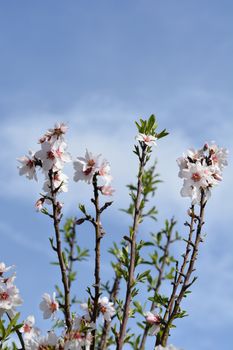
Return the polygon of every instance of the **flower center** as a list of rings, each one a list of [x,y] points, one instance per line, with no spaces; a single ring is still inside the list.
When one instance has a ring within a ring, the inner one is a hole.
[[[9,298],[9,294],[5,292],[1,292],[3,293],[0,293],[0,300],[7,300]]]
[[[34,162],[30,159],[28,160],[26,165],[28,166],[26,167],[33,168]]]
[[[192,176],[192,180],[195,182],[197,182],[201,180],[201,175],[198,173],[193,173]]]
[[[150,142],[151,140],[150,136],[148,135],[147,134],[144,138],[145,143],[146,142]]]
[[[82,336],[79,331],[77,331],[73,333],[73,339],[78,339],[76,340],[82,339]]]
[[[100,311],[102,314],[106,313],[107,309],[105,306],[100,306]]]
[[[55,302],[51,302],[50,306],[50,310],[53,312],[55,312],[57,309],[57,304]]]
[[[32,327],[27,324],[26,323],[23,327],[24,334],[25,333],[30,333],[32,328]]]
[[[55,158],[53,151],[48,151],[47,154],[47,159],[54,160]]]
[[[60,149],[57,149],[56,152],[56,156],[59,158],[61,158],[63,154],[62,150],[61,152]]]

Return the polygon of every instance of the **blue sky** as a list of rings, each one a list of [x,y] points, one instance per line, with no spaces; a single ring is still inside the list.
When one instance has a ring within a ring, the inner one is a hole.
[[[206,141],[213,140],[230,149],[229,163],[223,183],[214,191],[206,213],[206,240],[201,250],[197,269],[199,278],[186,305],[191,317],[181,321],[179,326],[172,334],[171,341],[185,350],[197,350],[229,349],[233,344],[232,328],[233,318],[233,256],[232,252],[233,244],[231,223],[232,207],[232,165],[233,143],[232,139],[233,109],[232,95],[233,91],[233,5],[231,1],[112,1],[64,1],[56,0],[34,2],[10,1],[0,3],[0,74],[2,83],[0,87],[1,149],[1,212],[0,221],[1,243],[1,260],[17,266],[17,282],[24,300],[23,317],[31,313],[36,315],[39,326],[44,327],[37,306],[44,291],[52,292],[57,276],[55,268],[49,265],[52,255],[49,249],[48,235],[52,233],[52,227],[48,219],[35,212],[34,205],[43,184],[32,183],[18,176],[15,159],[31,149],[37,150],[37,138],[57,121],[69,122],[70,129],[67,136],[73,156],[82,154],[86,147],[107,157],[111,161],[116,191],[114,207],[106,213],[105,224],[109,233],[102,245],[106,250],[113,238],[118,240],[128,227],[128,220],[117,209],[127,206],[128,198],[124,185],[134,179],[135,160],[131,152],[134,141],[135,131],[133,121],[140,116],[148,116],[155,112],[161,129],[166,127],[170,132],[155,151],[161,176],[165,182],[160,186],[155,202],[159,209],[159,220],[154,229],[160,228],[165,218],[174,215],[179,220],[178,229],[183,232],[183,223],[189,202],[178,195],[181,185],[175,160],[189,146],[199,147]],[[69,194],[64,198],[66,215],[73,215],[79,202],[87,202],[92,190],[83,184],[74,184],[71,180]],[[80,238],[84,246],[90,244],[92,233],[86,227]],[[104,254],[103,259],[105,263],[103,274],[109,275],[108,256]],[[90,281],[92,277],[89,265],[84,263],[83,268]],[[86,287],[80,271],[80,286]],[[72,179],[72,168],[67,166],[67,172]]]

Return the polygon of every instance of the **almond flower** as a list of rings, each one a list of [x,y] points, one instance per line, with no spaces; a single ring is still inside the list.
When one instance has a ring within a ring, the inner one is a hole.
[[[89,184],[92,182],[93,176],[98,170],[99,168],[99,159],[101,155],[100,154],[95,156],[90,152],[86,149],[85,157],[77,157],[77,159],[73,164],[75,172],[73,177],[74,181],[78,182],[79,181],[84,181],[88,183]]]
[[[39,143],[43,143],[47,141],[51,143],[53,143],[57,141],[58,140],[62,141],[64,140],[64,136],[68,129],[68,126],[64,123],[56,123],[54,127],[47,130],[47,132],[39,139]]]
[[[40,332],[38,328],[36,327],[34,327],[35,321],[35,317],[33,315],[29,315],[24,322],[22,327],[18,330],[23,334],[25,340],[28,339],[32,339],[30,338],[35,337],[39,336]]]
[[[81,350],[85,347],[85,350],[89,350],[92,340],[91,330],[95,329],[95,324],[92,322],[90,322],[90,318],[87,319],[84,314],[82,317],[76,316],[73,321],[72,330],[66,335],[65,342],[64,350]]]
[[[156,141],[157,139],[155,136],[143,134],[144,133],[140,133],[136,136],[136,140],[144,143],[148,146],[153,146],[153,145],[157,146],[156,145],[155,139]]]
[[[150,325],[151,325],[150,329],[148,334],[153,336],[157,334],[159,332],[160,328],[161,319],[159,315],[160,314],[153,313],[149,311],[145,313],[146,322]]]
[[[41,211],[44,207],[44,204],[45,200],[42,196],[42,198],[40,198],[36,201],[35,206],[35,207],[37,211]]]
[[[60,348],[59,346],[60,340],[54,332],[55,331],[49,331],[46,336],[42,336],[36,335],[30,338],[24,338],[25,345],[25,349],[28,350],[50,350],[55,349],[53,350]]]
[[[13,266],[13,265],[8,267],[7,268],[4,262],[0,262],[0,276],[4,275],[2,274],[8,271],[15,266]]]
[[[52,169],[55,171],[61,170],[64,166],[64,163],[70,162],[71,158],[70,154],[66,151],[67,146],[65,142],[59,143],[61,142],[54,142],[56,143],[52,144],[49,142],[45,142],[41,144],[41,150],[40,150],[35,153],[35,157],[40,160],[41,160],[42,164],[42,169],[46,172]]]
[[[57,171],[52,174],[52,178],[54,190],[55,190],[60,193],[61,192],[68,192],[68,176],[61,172],[61,171]],[[51,190],[50,179],[47,178],[43,186],[43,191],[50,196],[51,194]]]
[[[110,322],[113,315],[114,316],[115,314],[115,310],[113,306],[114,304],[113,302],[109,302],[109,299],[106,297],[100,297],[98,301],[99,310],[101,314],[102,314],[105,321]]]
[[[112,187],[113,186],[103,185],[105,186],[101,186],[100,189],[101,193],[104,195],[108,196],[112,196],[115,191]]]
[[[227,165],[227,158],[228,152],[225,148],[220,148],[215,144],[210,145],[210,146],[206,143],[202,148],[198,150],[190,149],[187,151],[187,155],[183,155],[183,156],[177,159],[177,161],[179,168],[179,172],[178,176],[184,179],[183,186],[181,190],[181,196],[186,197],[190,197],[192,201],[192,204],[199,204],[201,200],[202,191],[204,191],[205,196],[206,200],[210,197],[211,193],[211,188],[217,185],[222,179],[222,172],[223,168]]]
[[[13,284],[13,280],[7,279],[5,280],[1,280],[0,283],[0,313],[1,313],[5,311],[14,311],[16,307],[22,304],[22,300],[19,294],[19,292],[18,288],[14,285]]]
[[[37,181],[36,166],[36,162],[34,157],[34,153],[31,151],[29,151],[29,156],[27,155],[24,156],[16,159],[21,163],[21,166],[18,166],[19,171],[19,175],[25,175],[29,180],[34,179]]]
[[[49,319],[50,317],[55,315],[59,308],[59,305],[57,301],[56,300],[56,293],[54,292],[52,296],[52,298],[48,293],[44,293],[43,295],[43,299],[41,302],[39,306],[40,308],[43,312],[43,318],[45,319]]]

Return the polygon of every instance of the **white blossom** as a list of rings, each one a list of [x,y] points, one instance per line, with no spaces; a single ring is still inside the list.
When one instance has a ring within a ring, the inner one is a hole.
[[[136,140],[144,143],[148,146],[152,146],[155,145],[156,147],[156,142],[154,142],[158,139],[155,136],[143,134],[144,133],[140,133],[136,136]]]
[[[13,265],[8,267],[7,268],[4,262],[0,262],[0,276],[4,275],[2,274],[8,271],[15,266],[13,266]]]
[[[22,327],[18,330],[23,334],[25,340],[28,340],[34,337],[38,337],[40,334],[40,330],[36,327],[34,327],[35,322],[35,318],[33,315],[29,315],[24,322]]]
[[[59,308],[59,305],[57,301],[56,300],[56,296],[55,291],[52,296],[52,298],[48,293],[44,293],[43,295],[43,299],[40,304],[39,306],[40,308],[43,312],[43,318],[45,319],[49,319],[50,317],[55,315]]]
[[[106,297],[100,297],[98,301],[99,310],[100,312],[103,316],[104,320],[110,322],[112,317],[113,316],[115,315],[115,311],[114,306],[113,308],[114,303],[109,301],[110,300]]]
[[[220,148],[214,144],[210,146],[206,143],[202,148],[198,150],[190,149],[187,151],[187,155],[183,155],[183,156],[177,159],[177,161],[179,168],[179,172],[178,176],[184,179],[183,186],[181,190],[181,195],[185,197],[190,197],[192,201],[192,204],[200,204],[202,193],[204,190],[205,200],[207,200],[210,196],[212,187],[216,186],[222,179],[222,170],[227,164],[227,156],[228,152],[226,149]]]
[[[73,162],[74,170],[75,170],[74,177],[74,181],[84,181],[90,184],[92,180],[93,176],[99,169],[99,159],[101,155],[100,154],[95,156],[90,152],[86,149],[85,157],[77,157],[76,161]]]
[[[159,315],[159,314],[149,311],[148,310],[145,314],[146,322],[151,326],[149,330],[148,334],[153,336],[157,334],[159,332],[160,328],[161,319]]]
[[[61,172],[62,171],[57,171],[52,174],[52,176],[53,188],[58,192],[67,192],[68,190],[68,176]],[[46,178],[46,181],[44,182],[43,189],[44,192],[49,195],[51,194],[51,184],[50,179]]]
[[[56,141],[56,142],[52,144],[49,142],[43,142],[41,145],[41,150],[35,153],[35,157],[40,160],[41,160],[43,170],[46,172],[52,169],[55,171],[61,170],[64,166],[64,163],[70,162],[71,158],[70,154],[66,151],[67,146],[65,142],[60,142]]]
[[[47,132],[40,138],[39,143],[50,142],[51,144],[57,141],[58,140],[62,142],[63,140],[64,142],[64,136],[68,129],[68,126],[64,123],[56,123],[54,127],[47,130]]]
[[[109,162],[105,160],[103,160],[98,170],[99,177],[100,175],[101,177],[105,183],[105,187],[106,186],[111,182],[113,178],[110,173],[111,170]]]
[[[115,191],[112,186],[106,185],[103,186],[102,187],[101,185],[100,190],[102,194],[108,196],[112,196]]]
[[[14,285],[13,286],[13,281],[9,282],[9,278],[5,280],[0,280],[0,311],[4,312],[5,311],[14,311],[16,307],[22,304],[22,300],[20,296],[18,288]]]
[[[21,164],[21,166],[18,166],[19,171],[19,175],[24,175],[29,179],[35,179],[37,182],[36,166],[36,162],[34,157],[34,153],[31,151],[29,151],[29,155],[26,155],[17,159]]]

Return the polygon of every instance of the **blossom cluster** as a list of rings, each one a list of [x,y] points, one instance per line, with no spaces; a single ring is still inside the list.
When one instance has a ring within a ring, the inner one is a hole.
[[[29,179],[38,180],[37,172],[37,168],[41,168],[45,178],[43,189],[43,193],[42,197],[38,199],[35,206],[38,211],[41,211],[44,207],[44,203],[51,204],[53,195],[59,193],[68,191],[68,176],[62,172],[65,164],[72,161],[71,155],[67,151],[67,144],[64,136],[66,134],[68,127],[63,123],[56,123],[54,128],[48,129],[46,133],[39,139],[39,142],[41,149],[35,152],[29,151],[29,154],[17,159],[20,163],[19,170],[19,175],[24,175]],[[86,153],[84,157],[79,157],[73,162],[74,170],[74,181],[78,181],[82,180],[90,184],[92,181],[95,174],[102,180],[102,184],[97,189],[104,195],[112,196],[114,190],[111,185],[112,177],[110,173],[110,166],[107,160],[100,160],[101,155],[94,155],[86,149]],[[62,206],[62,204],[58,202],[58,206]]]
[[[75,169],[74,177],[74,181],[78,182],[79,181],[84,181],[88,183],[88,184],[92,183],[94,175],[96,175],[102,180],[103,184],[98,188],[103,195],[112,195],[114,191],[111,185],[112,177],[110,173],[110,166],[108,161],[104,159],[101,162],[101,154],[95,155],[87,150],[84,157],[77,157],[73,164],[74,164],[74,171]]]
[[[51,198],[54,193],[63,192],[68,192],[68,178],[62,171],[65,164],[71,161],[71,157],[67,150],[67,145],[64,136],[68,128],[64,123],[56,123],[54,128],[48,130],[39,140],[39,142],[41,149],[36,152],[29,151],[30,154],[17,159],[21,164],[19,167],[19,174],[24,175],[29,179],[33,179],[37,180],[37,168],[41,168],[45,177],[45,181],[43,187],[44,195],[36,203],[36,208],[40,211],[43,207],[44,202],[51,205]]]
[[[10,270],[13,266],[11,266],[7,267],[4,262],[1,262],[0,265],[0,317],[6,312],[10,318],[13,314],[14,316],[15,308],[21,305],[22,304],[22,300],[20,296],[18,288],[14,285],[15,276],[16,277],[14,273],[12,276],[8,277],[5,276],[5,273]]]
[[[57,336],[53,330],[48,332],[47,335],[42,335],[40,330],[35,325],[35,317],[32,315],[28,316],[20,329],[20,331],[23,335],[26,350],[38,350],[42,349],[65,350],[82,350],[84,346],[85,350],[89,350],[92,340],[92,336],[91,332],[95,329],[95,325],[91,320],[88,304],[84,303],[80,306],[85,311],[83,316],[75,315],[72,321],[72,327],[69,332],[63,331],[61,335]],[[43,318],[47,319],[51,317],[54,318],[59,306],[54,292],[52,298],[49,294],[45,293],[42,301],[40,304],[40,308],[43,312]],[[104,319],[110,322],[112,317],[115,313],[115,309],[113,307],[113,303],[109,302],[108,297],[101,297],[99,300],[99,312],[103,315]]]
[[[207,200],[210,196],[212,187],[216,186],[222,179],[222,172],[224,167],[228,165],[227,161],[228,151],[227,149],[218,147],[215,143],[208,144],[206,143],[202,148],[197,150],[193,149],[188,149],[187,154],[177,159],[177,161],[179,168],[179,177],[184,179],[183,186],[181,190],[181,195],[184,197],[190,197],[192,200],[192,204],[200,203],[201,199],[202,191],[205,195]]]

